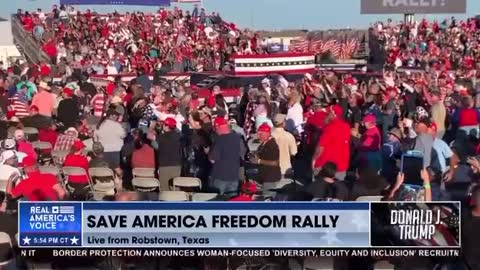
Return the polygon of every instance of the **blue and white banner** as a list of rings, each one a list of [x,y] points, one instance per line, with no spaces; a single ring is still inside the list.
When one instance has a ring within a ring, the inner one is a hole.
[[[283,202],[279,203],[265,202],[243,203],[221,202],[194,203],[184,202],[175,203],[163,202],[83,202],[65,204],[61,203],[34,203],[22,202],[20,206],[20,239],[27,237],[36,241],[21,241],[20,246],[25,247],[47,246],[52,247],[68,246],[98,248],[138,247],[145,248],[215,248],[322,247],[366,247],[370,245],[369,203],[295,202]],[[65,219],[65,214],[76,218]],[[60,242],[65,237],[71,241]],[[38,220],[33,225],[31,220]]]
[[[65,5],[128,5],[149,6],[170,6],[170,0],[60,0],[60,4]]]
[[[19,247],[98,248],[139,248],[168,249],[197,248],[207,249],[224,248],[342,248],[445,247],[461,247],[460,202],[260,202],[51,202],[20,202],[19,211]]]
[[[42,203],[25,203],[21,202],[19,205],[19,242],[20,246],[27,246],[50,247],[54,246],[61,247],[80,247],[82,242],[82,207],[81,203],[68,202]]]

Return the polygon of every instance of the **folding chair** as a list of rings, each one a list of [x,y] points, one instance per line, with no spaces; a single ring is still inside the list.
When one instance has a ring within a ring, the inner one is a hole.
[[[52,166],[39,166],[39,170],[41,173],[48,174],[52,174],[58,177],[60,175],[60,171],[58,167]]]
[[[65,159],[65,158],[69,153],[69,151],[67,150],[52,150],[51,154],[55,164],[58,165],[62,165],[62,164]],[[62,162],[60,162],[61,160]]]
[[[189,201],[189,197],[187,193],[182,191],[161,191],[159,194],[159,200],[162,201]]]
[[[186,189],[189,191],[196,189],[201,190],[202,184],[200,179],[199,178],[189,177],[175,177],[173,180],[173,190],[176,191],[178,186],[181,189]]]
[[[52,143],[41,141],[36,141],[32,143],[36,151],[39,155],[42,164],[48,164],[52,163],[53,159],[53,158],[50,152],[53,148],[54,147],[50,144]]]
[[[68,180],[69,176],[86,176],[88,179],[88,188],[91,194],[95,193],[94,192],[92,182],[87,172],[83,168],[79,167],[73,167],[67,166],[62,168],[63,173],[65,177],[65,184],[71,195],[75,190],[70,186],[69,185]]]
[[[150,178],[155,178],[155,169],[153,168],[134,168],[133,171],[133,177]]]
[[[31,142],[36,141],[38,138],[38,134],[39,132],[37,128],[33,127],[25,127],[24,126],[23,131],[28,141],[29,140]]]
[[[59,183],[63,185],[65,184],[64,181],[62,181],[61,173],[58,167],[54,166],[39,166],[39,171],[44,174],[51,174],[58,178]]]
[[[15,261],[14,255],[12,242],[11,238],[8,234],[4,232],[0,232],[0,246],[9,246],[10,250],[9,248],[8,256],[7,258],[3,258],[2,257],[3,261],[0,261],[0,268],[5,269],[15,269],[14,265]]]
[[[97,193],[97,192],[106,195],[114,195],[115,193],[115,176],[113,171],[109,168],[89,168],[88,172],[92,181],[94,192]]]
[[[382,200],[383,196],[361,196],[357,198],[356,201],[365,202],[380,202]]]
[[[160,190],[160,183],[158,179],[151,177],[134,177],[132,180],[132,184],[135,190],[142,192],[153,192],[157,190]]]
[[[217,193],[193,193],[192,196],[192,201],[208,201],[213,200],[218,197],[219,194]]]
[[[42,141],[36,141],[32,143],[35,149],[37,149],[41,151],[45,150],[49,150],[53,149],[53,145],[52,147],[51,143]]]

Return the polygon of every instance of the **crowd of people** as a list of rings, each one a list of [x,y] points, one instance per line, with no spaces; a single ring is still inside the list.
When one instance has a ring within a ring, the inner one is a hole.
[[[432,22],[425,19],[408,23],[396,23],[391,20],[377,23],[369,30],[374,38],[384,48],[386,55],[386,62],[397,67],[407,67],[428,68],[440,71],[455,71],[464,68],[471,72],[477,68],[477,60],[479,56],[479,36],[478,31],[479,23],[476,18],[470,18],[460,22],[453,17],[440,22],[436,20]]]
[[[307,74],[299,81],[288,81],[288,76],[265,77],[259,85],[242,88],[243,97],[238,104],[227,104],[219,87],[214,87],[209,98],[202,100],[187,86],[151,82],[147,75],[158,64],[182,64],[183,68],[197,66],[203,61],[208,70],[220,69],[229,56],[216,56],[221,51],[262,53],[254,36],[222,21],[217,13],[210,16],[197,8],[190,14],[176,9],[172,11],[161,10],[155,15],[137,13],[105,16],[55,6],[52,14],[19,12],[18,16],[40,41],[45,41],[45,49],[52,58],[50,63],[2,71],[0,82],[1,139],[0,180],[6,181],[2,211],[7,211],[19,197],[34,200],[93,200],[89,186],[92,179],[88,174],[66,177],[65,182],[40,171],[41,166],[92,168],[109,168],[115,172],[115,193],[102,198],[106,200],[158,200],[158,192],[172,189],[172,179],[181,176],[195,177],[201,180],[201,187],[194,192],[216,192],[219,200],[246,201],[263,200],[300,201],[352,201],[364,196],[373,196],[392,201],[435,201],[460,200],[468,211],[464,211],[463,259],[452,262],[440,262],[450,269],[480,269],[479,253],[475,229],[480,219],[480,189],[476,186],[480,178],[480,120],[478,87],[476,25],[473,19],[463,22],[406,24],[396,25],[391,22],[376,25],[374,30],[389,56],[382,77],[327,71]],[[135,168],[151,168],[160,183],[159,190],[140,193],[133,183]],[[117,71],[136,71],[137,77],[128,83],[112,77],[106,87],[97,87],[89,81],[90,73],[102,74],[104,69]],[[394,261],[398,269],[411,269],[421,263],[432,269],[439,261],[423,257],[421,261],[415,260]],[[67,78],[64,85],[51,84],[52,69],[62,70],[66,67],[80,70]],[[220,39],[205,35],[204,24],[218,31]],[[420,71],[400,71],[405,67],[423,67]],[[36,147],[38,141],[50,143],[51,148]],[[122,63],[122,57],[129,57],[128,63]]]
[[[49,14],[40,9],[34,12],[18,10],[17,17],[23,24],[26,31],[31,32],[34,38],[42,45],[43,49],[51,59],[51,64],[58,64],[60,70],[54,70],[62,75],[74,69],[81,69],[94,74],[107,74],[112,75],[133,72],[141,67],[148,73],[161,68],[178,72],[197,71],[227,70],[231,67],[233,54],[266,54],[266,46],[257,33],[247,29],[241,30],[233,23],[226,23],[218,13],[207,14],[204,8],[196,6],[192,12],[179,9],[168,10],[163,8],[154,13],[133,12],[124,14],[114,13],[102,15],[90,10],[82,12],[70,6],[55,6]]]

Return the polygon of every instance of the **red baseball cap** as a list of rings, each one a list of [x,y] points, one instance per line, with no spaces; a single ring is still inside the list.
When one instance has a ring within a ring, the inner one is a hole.
[[[242,192],[252,194],[254,194],[258,192],[258,188],[256,184],[252,182],[248,181],[247,181],[243,183],[241,188]]]
[[[337,116],[342,116],[343,114],[343,109],[340,105],[336,104],[338,105],[334,105],[330,106],[330,111],[332,112]]]
[[[26,156],[22,161],[23,167],[31,167],[37,165],[37,160],[34,158],[30,156]]]
[[[271,128],[272,130],[271,126],[266,123],[264,123],[260,125],[257,131],[260,132],[264,132],[271,133]]]
[[[363,119],[363,122],[366,123],[376,123],[377,121],[376,116],[372,114],[370,114],[366,115]]]
[[[170,117],[169,117],[165,119],[164,124],[171,128],[175,128],[177,124],[176,120],[174,118]]]
[[[63,89],[63,93],[68,96],[70,96],[70,97],[74,95],[74,92],[71,88],[67,87]]]
[[[217,127],[228,125],[228,124],[227,120],[223,117],[217,117],[216,119],[215,117],[214,124],[215,128],[219,128]]]
[[[78,151],[79,150],[81,150],[87,147],[86,146],[83,142],[84,141],[78,140],[76,140],[73,145],[74,149]]]

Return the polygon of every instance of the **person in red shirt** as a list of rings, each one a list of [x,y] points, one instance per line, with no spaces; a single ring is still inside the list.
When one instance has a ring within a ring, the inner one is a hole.
[[[322,168],[325,163],[329,162],[333,162],[337,165],[338,169],[336,176],[337,180],[344,180],[347,171],[349,167],[351,134],[350,125],[342,119],[343,111],[342,107],[339,105],[330,106],[330,111],[326,121],[327,125],[324,129],[312,159],[312,168],[316,171]]]
[[[38,140],[42,142],[49,142],[52,146],[52,148],[55,144],[57,140],[58,136],[58,134],[56,130],[56,125],[53,121],[50,126],[50,127],[42,129],[39,130]],[[43,152],[47,154],[51,152],[52,149],[46,149],[45,151]]]
[[[43,46],[43,49],[47,54],[50,57],[51,61],[52,64],[56,64],[56,60],[58,52],[54,39],[51,39],[50,41]]]
[[[257,192],[258,194],[258,189],[257,185],[254,182],[246,181],[242,184],[240,195],[232,198],[228,201],[244,201],[242,202],[249,201],[254,201],[253,197]]]
[[[308,149],[314,149],[319,139],[321,132],[325,125],[325,121],[329,113],[323,110],[320,103],[314,103],[312,107],[313,108],[313,112],[307,119],[305,126],[305,132],[308,146]],[[313,150],[310,154],[312,154]]]
[[[106,87],[106,91],[109,97],[113,96],[113,94],[116,88],[115,78],[110,76],[110,77],[107,78],[108,82],[109,81]]]
[[[49,65],[45,62],[42,62],[40,66],[40,75],[43,77],[52,75],[51,74],[51,69]]]
[[[72,153],[65,158],[64,167],[76,167],[83,168],[87,174],[83,175],[72,175],[68,177],[68,186],[73,189],[72,195],[77,198],[85,198],[89,190],[89,175],[88,177],[89,162],[87,158],[83,153],[86,146],[81,140],[76,140],[72,147]]]
[[[23,18],[23,22],[25,30],[28,32],[32,32],[34,26],[34,22],[32,16],[28,14],[29,15],[27,15]]]
[[[375,115],[369,114],[363,118],[363,123],[366,129],[366,130],[362,137],[359,149],[361,166],[366,167],[372,168],[378,171],[382,168],[382,157],[380,152],[382,143],[381,142],[381,135],[379,130],[376,125],[377,121]]]
[[[7,200],[14,200],[20,198],[26,198],[32,201],[45,201],[49,200],[54,201],[61,200],[66,196],[66,192],[59,182],[57,177],[51,174],[45,174],[40,172],[35,158],[28,156],[23,159],[24,170],[28,177],[20,182],[20,183],[13,188],[13,183],[10,179],[7,185],[7,199],[4,200],[0,208],[0,212],[5,211],[7,204]]]
[[[474,107],[474,99],[470,96],[464,96],[461,101],[462,107],[455,112],[453,116],[453,120],[458,126],[459,130],[464,131],[467,135],[471,135],[478,138],[479,136],[480,112],[479,110]]]

